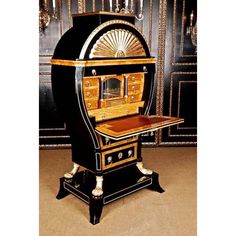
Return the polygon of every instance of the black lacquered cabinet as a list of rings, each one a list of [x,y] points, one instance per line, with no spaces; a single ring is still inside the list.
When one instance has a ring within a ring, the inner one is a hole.
[[[140,22],[136,20],[136,25],[144,35],[148,43],[149,48],[152,55],[159,59],[155,66],[157,70],[155,83],[154,96],[150,109],[150,114],[171,115],[175,116],[179,114],[185,119],[185,123],[175,127],[165,129],[159,132],[150,132],[142,135],[142,144],[155,146],[162,145],[195,145],[197,140],[197,128],[196,124],[197,120],[197,66],[196,47],[193,45],[189,28],[190,24],[190,16],[193,10],[193,25],[195,25],[197,9],[196,1],[176,0],[159,0],[157,1],[144,1],[144,20]],[[70,0],[66,1],[58,0],[58,12],[59,16],[58,20],[52,20],[46,29],[44,34],[40,34],[39,67],[39,113],[39,143],[41,148],[55,148],[71,147],[71,142],[63,121],[57,111],[51,88],[51,67],[50,60],[53,54],[56,44],[60,38],[73,24],[71,14],[78,12],[78,7],[76,1],[69,5]],[[108,9],[108,3],[103,4],[102,1],[91,1],[86,1],[85,11],[100,10]],[[52,11],[50,3],[48,11]]]
[[[62,199],[71,193],[89,205],[90,221],[93,225],[99,223],[103,206],[118,199],[147,187],[160,193],[164,191],[159,184],[158,174],[151,170],[144,168],[142,160],[142,135],[168,127],[179,125],[185,121],[181,117],[150,115],[150,111],[155,87],[156,58],[151,56],[147,42],[140,31],[134,24],[135,15],[100,11],[91,13],[73,14],[73,27],[66,32],[58,42],[51,60],[52,67],[51,74],[53,95],[58,112],[65,123],[71,140],[71,144],[73,168],[70,172],[66,172],[60,179],[60,188],[56,199]],[[81,165],[85,170],[79,171]]]

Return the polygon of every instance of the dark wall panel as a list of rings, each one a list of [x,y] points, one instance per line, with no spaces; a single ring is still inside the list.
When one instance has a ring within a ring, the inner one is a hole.
[[[192,25],[192,30],[196,24],[197,14],[197,7],[196,0],[191,1],[181,0],[168,0],[166,3],[166,19],[163,20],[166,22],[165,29],[165,47],[163,73],[162,77],[159,78],[161,86],[158,88],[160,89],[159,96],[161,103],[158,112],[163,115],[177,116],[186,119],[183,124],[168,128],[166,128],[159,132],[159,145],[195,145],[197,141],[197,50],[194,36],[189,26]],[[192,24],[190,24],[190,18],[192,18]]]

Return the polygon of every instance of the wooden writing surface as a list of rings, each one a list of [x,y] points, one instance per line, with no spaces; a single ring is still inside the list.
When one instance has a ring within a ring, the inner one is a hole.
[[[131,136],[140,134],[156,130],[185,122],[182,118],[163,116],[153,115],[149,116],[145,115],[133,115],[135,116],[130,116],[113,120],[106,121],[98,123],[95,130],[101,135],[117,140]]]

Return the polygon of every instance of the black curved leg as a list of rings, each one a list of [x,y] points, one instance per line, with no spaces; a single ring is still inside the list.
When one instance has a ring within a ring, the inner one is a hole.
[[[94,225],[100,222],[101,212],[102,214],[103,202],[103,197],[97,197],[91,196],[89,205],[90,219],[90,223],[92,223]]]
[[[60,200],[61,199],[65,197],[70,194],[64,187],[63,185],[64,181],[64,177],[60,178],[60,188],[58,193],[56,197],[56,198]]]
[[[160,193],[166,192],[164,190],[164,188],[163,190],[159,183],[159,174],[154,172],[152,174],[152,185],[149,186],[149,189],[156,191]]]

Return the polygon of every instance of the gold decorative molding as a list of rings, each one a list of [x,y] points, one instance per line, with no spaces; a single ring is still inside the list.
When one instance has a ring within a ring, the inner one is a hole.
[[[115,29],[107,32],[102,35],[96,42],[93,46],[89,55],[90,60],[91,59],[96,58],[110,58],[135,57],[146,56],[146,55],[145,51],[141,43],[137,37],[134,34],[127,30],[121,29]]]
[[[130,23],[126,21],[120,20],[110,20],[112,21],[108,21],[100,25],[93,31],[92,32],[88,37],[84,44],[80,53],[79,59],[84,59],[85,55],[86,52],[89,45],[96,35],[96,34],[102,30],[106,27],[115,24],[120,24],[129,26],[133,28],[141,34],[147,45],[147,42],[144,35],[140,31],[137,27]]]
[[[158,34],[159,32],[158,39],[158,56],[157,54],[158,59],[158,63],[157,65],[158,69],[157,78],[157,97],[156,110],[159,115],[163,115],[163,106],[164,86],[164,79],[165,59],[165,41],[167,26],[167,0],[160,0],[159,9],[159,27]],[[155,139],[157,144],[161,143],[162,135],[162,130],[159,130],[156,134],[156,135]]]
[[[124,13],[120,13],[112,12],[105,11],[101,10],[103,11],[88,12],[84,11],[82,14],[78,14],[76,13],[71,15],[74,16],[79,16],[77,15],[81,16],[96,15],[109,15],[120,16],[124,16]],[[127,16],[129,17],[133,17],[136,15],[129,13],[125,13],[126,18]]]
[[[196,142],[183,142],[179,141],[181,142],[163,142],[159,145],[162,146],[169,145],[173,146],[174,145],[195,145],[198,143]]]
[[[148,43],[150,52],[151,52],[152,40],[152,24],[153,10],[153,0],[150,0],[149,5],[149,41]]]
[[[54,65],[70,66],[75,67],[79,66],[84,67],[102,66],[117,65],[123,65],[142,64],[155,64],[156,62],[156,58],[141,58],[139,59],[121,59],[103,60],[87,60],[89,61],[84,60],[78,61],[70,60],[52,59],[51,60],[51,64]]]

